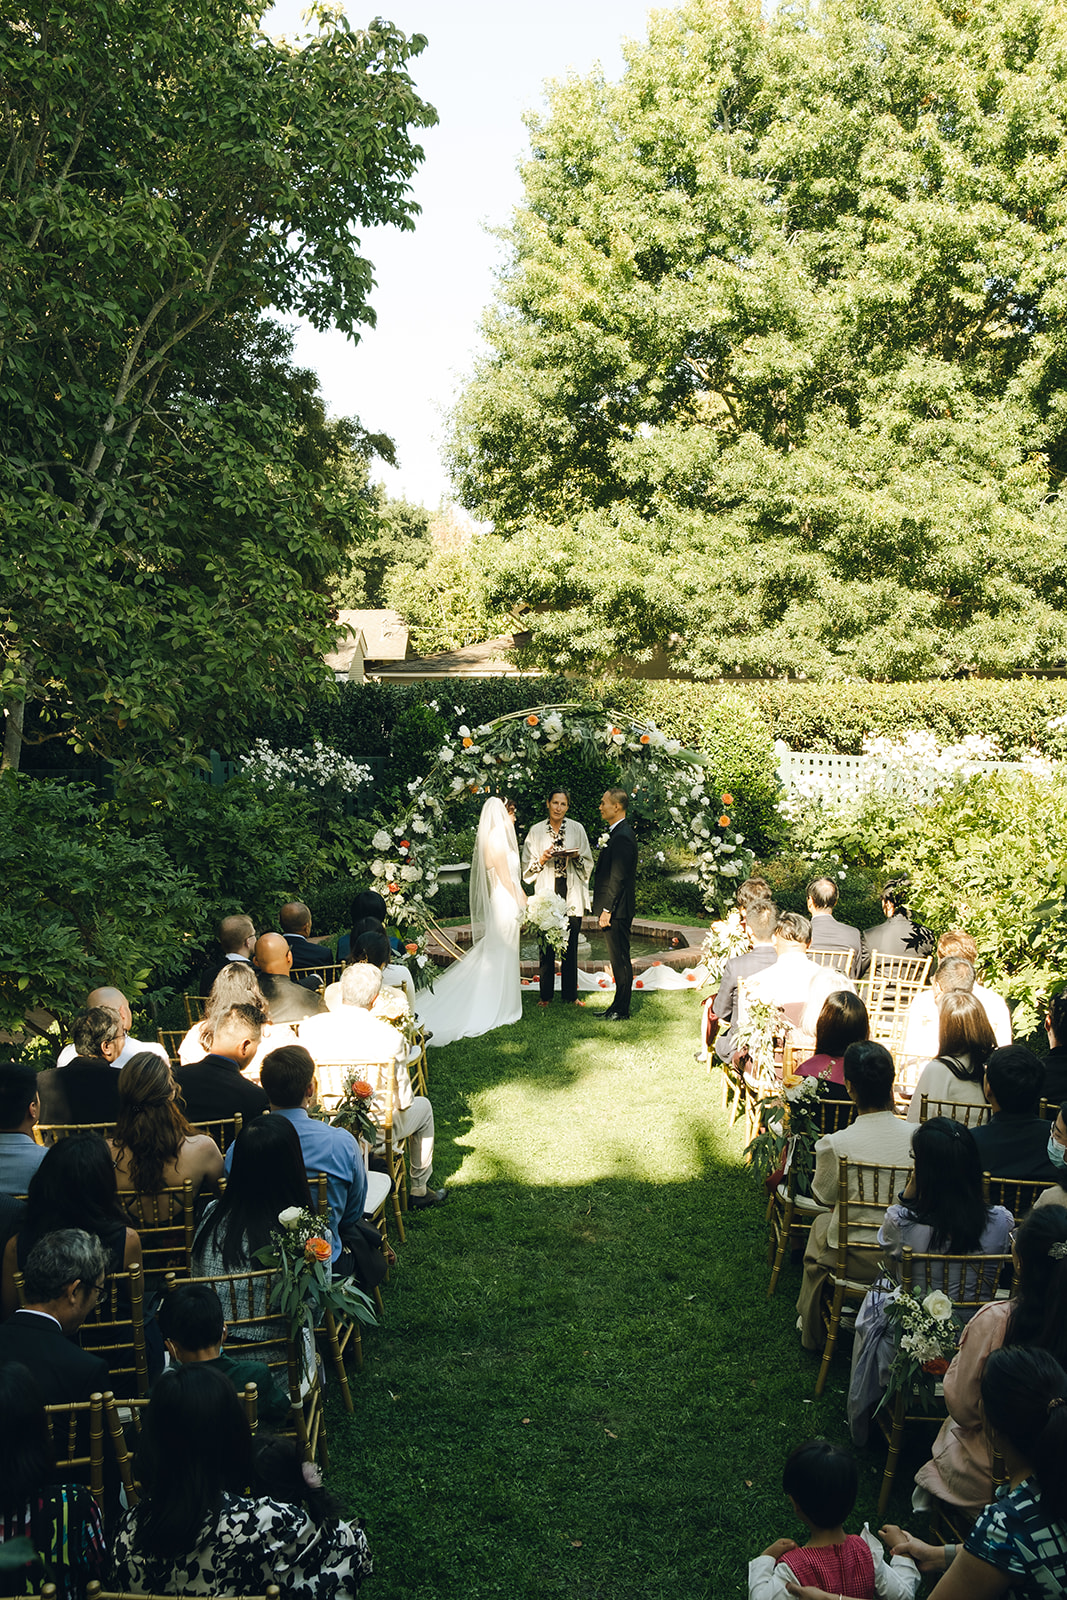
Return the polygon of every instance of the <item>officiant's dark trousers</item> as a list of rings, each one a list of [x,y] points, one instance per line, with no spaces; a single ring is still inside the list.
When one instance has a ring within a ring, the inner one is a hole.
[[[572,1003],[578,996],[578,942],[581,929],[581,917],[570,917],[568,942],[560,963],[561,999],[564,1003]],[[540,1000],[548,1002],[553,999],[555,983],[556,951],[546,942],[542,942],[540,947],[539,974]]]
[[[608,1009],[625,1018],[629,1017],[633,982],[633,970],[630,952],[630,941],[632,918],[617,920],[613,917],[611,923],[604,930],[616,988],[614,1001]]]

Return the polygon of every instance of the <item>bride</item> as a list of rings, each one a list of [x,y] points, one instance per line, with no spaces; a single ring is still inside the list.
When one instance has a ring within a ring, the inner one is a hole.
[[[435,980],[433,991],[421,991],[416,1004],[419,1021],[433,1033],[432,1046],[442,1046],[460,1038],[478,1036],[522,1017],[519,957],[519,933],[527,902],[521,884],[514,820],[503,800],[494,797],[487,801],[481,811],[470,880],[470,898],[472,950]]]

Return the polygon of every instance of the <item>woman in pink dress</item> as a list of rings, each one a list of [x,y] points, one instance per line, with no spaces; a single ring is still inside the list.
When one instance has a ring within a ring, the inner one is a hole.
[[[827,1093],[832,1098],[847,1100],[848,1096],[844,1084],[843,1060],[845,1051],[851,1043],[869,1039],[869,1020],[865,1003],[851,991],[842,990],[831,993],[824,1003],[816,1024],[815,1053],[794,1069],[799,1076],[823,1077],[829,1086]]]

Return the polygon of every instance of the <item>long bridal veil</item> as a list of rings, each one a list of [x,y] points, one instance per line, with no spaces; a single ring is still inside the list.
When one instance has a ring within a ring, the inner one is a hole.
[[[421,991],[416,1002],[419,1020],[433,1033],[432,1046],[442,1045],[463,1037],[474,1037],[521,1018],[522,1009],[519,964],[519,934],[523,900],[514,827],[503,802],[494,796],[482,807],[470,875],[471,950],[436,979],[432,992]]]

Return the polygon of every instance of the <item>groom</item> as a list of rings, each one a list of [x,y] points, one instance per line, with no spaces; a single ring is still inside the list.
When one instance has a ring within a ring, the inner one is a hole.
[[[603,1015],[603,1020],[620,1021],[629,1019],[633,974],[630,952],[630,932],[635,910],[635,887],[637,860],[637,845],[633,830],[626,818],[628,795],[626,789],[617,788],[606,791],[600,804],[600,815],[610,830],[597,862],[593,882],[593,912],[599,914],[599,925],[605,932],[616,988],[614,1002]]]

